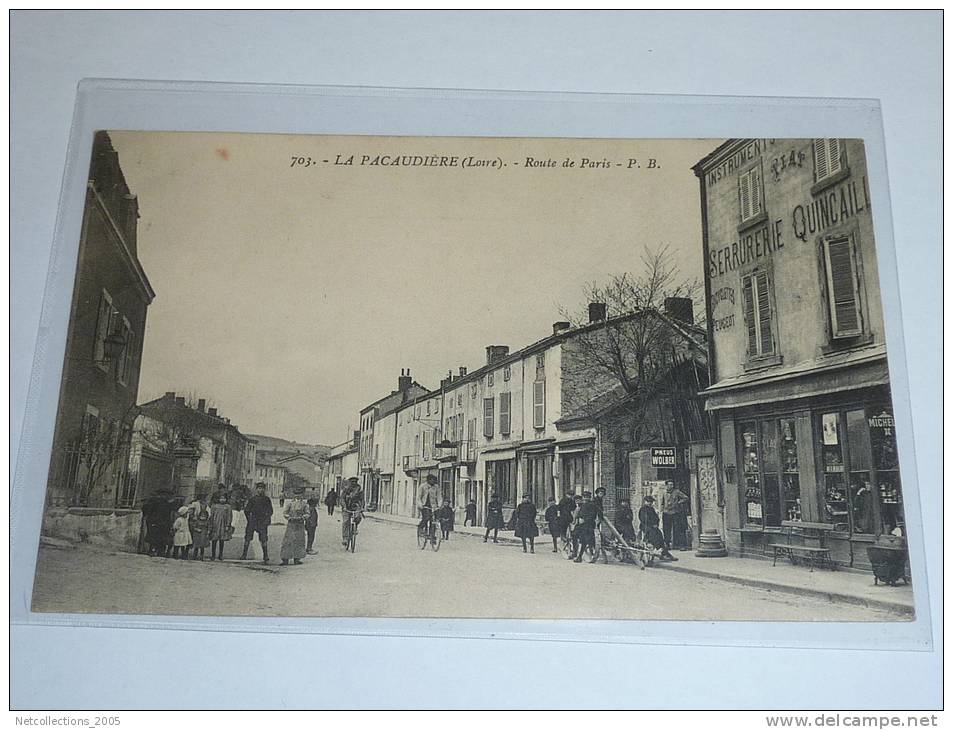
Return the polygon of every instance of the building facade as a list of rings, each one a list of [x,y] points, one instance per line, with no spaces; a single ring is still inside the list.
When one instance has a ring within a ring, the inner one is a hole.
[[[351,477],[358,477],[359,465],[359,449],[361,432],[355,429],[351,439],[332,447],[328,456],[323,473],[321,492],[322,499],[333,488],[340,494],[345,481]]]
[[[147,309],[155,294],[137,256],[138,200],[127,186],[118,157],[106,132],[98,132],[94,140],[64,362],[47,493],[51,505],[122,506],[131,504],[133,494],[127,471],[138,386]]]
[[[835,528],[828,542],[835,560],[844,565],[869,567],[866,547],[884,535],[903,535],[904,520],[871,208],[863,141],[846,139],[732,139],[722,144],[693,168],[700,182],[707,315],[709,324],[711,386],[703,393],[715,421],[718,492],[724,506],[725,534],[730,550],[761,554],[785,521],[824,522]]]

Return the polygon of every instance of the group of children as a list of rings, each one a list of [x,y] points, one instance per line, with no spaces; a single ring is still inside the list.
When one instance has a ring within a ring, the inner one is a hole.
[[[224,545],[233,535],[232,518],[232,509],[226,492],[222,490],[216,494],[210,506],[207,494],[198,495],[191,504],[178,507],[177,516],[173,524],[172,557],[178,559],[188,559],[205,561],[205,549],[211,545],[211,560],[223,560]]]

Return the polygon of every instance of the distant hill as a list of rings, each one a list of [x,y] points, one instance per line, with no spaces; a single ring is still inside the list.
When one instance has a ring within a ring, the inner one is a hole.
[[[248,438],[258,441],[258,452],[268,452],[275,451],[286,454],[301,453],[322,462],[326,461],[331,451],[331,447],[318,444],[308,444],[270,436],[255,434],[247,434]]]

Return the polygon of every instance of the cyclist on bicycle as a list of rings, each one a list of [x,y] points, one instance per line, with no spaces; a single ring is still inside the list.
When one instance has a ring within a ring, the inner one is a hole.
[[[342,506],[342,543],[346,548],[349,542],[352,516],[355,523],[360,523],[364,507],[364,493],[357,477],[350,477],[342,491],[340,498],[340,502]]]
[[[431,474],[426,477],[425,483],[420,487],[420,491],[418,495],[417,504],[420,512],[421,520],[418,526],[418,531],[424,531],[424,534],[430,535],[433,525],[434,513],[441,503],[439,484],[437,477]]]

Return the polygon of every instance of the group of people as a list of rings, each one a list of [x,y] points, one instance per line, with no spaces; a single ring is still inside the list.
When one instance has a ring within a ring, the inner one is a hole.
[[[597,488],[594,494],[587,491],[577,495],[571,490],[558,502],[551,496],[543,517],[552,539],[552,552],[558,552],[560,538],[570,545],[569,558],[581,563],[584,553],[589,552],[594,563],[599,557],[606,559],[606,545],[616,542],[618,534],[629,546],[644,544],[658,551],[663,560],[677,561],[671,550],[688,550],[688,497],[671,482],[667,482],[661,505],[662,511],[661,519],[655,508],[655,498],[650,495],[645,497],[638,513],[639,529],[634,526],[635,516],[628,499],[620,500],[613,517],[611,530],[604,511],[605,488]],[[536,507],[529,494],[524,494],[512,514],[508,523],[504,522],[503,504],[498,494],[493,492],[487,504],[483,542],[498,542],[498,531],[509,528],[520,541],[524,552],[535,553],[535,540],[539,535]],[[465,522],[475,523],[476,505],[472,499],[467,505]],[[422,524],[428,518],[421,503]],[[631,557],[623,550],[622,558],[626,560]],[[447,502],[444,507],[452,513]]]
[[[220,484],[210,500],[207,494],[196,494],[190,502],[173,496],[170,489],[161,489],[143,504],[148,554],[152,556],[204,561],[206,548],[211,548],[211,560],[223,561],[225,543],[234,537],[233,513],[239,508],[244,514],[246,522],[241,560],[248,560],[249,549],[256,534],[260,544],[264,563],[269,564],[268,533],[274,511],[271,499],[266,495],[266,484],[259,482],[253,495],[246,500],[235,491],[230,494],[224,484]],[[299,486],[290,500],[286,500],[283,511],[286,527],[280,551],[280,563],[300,565],[306,554],[313,554],[314,541],[318,518],[316,498],[304,499],[304,488]]]

